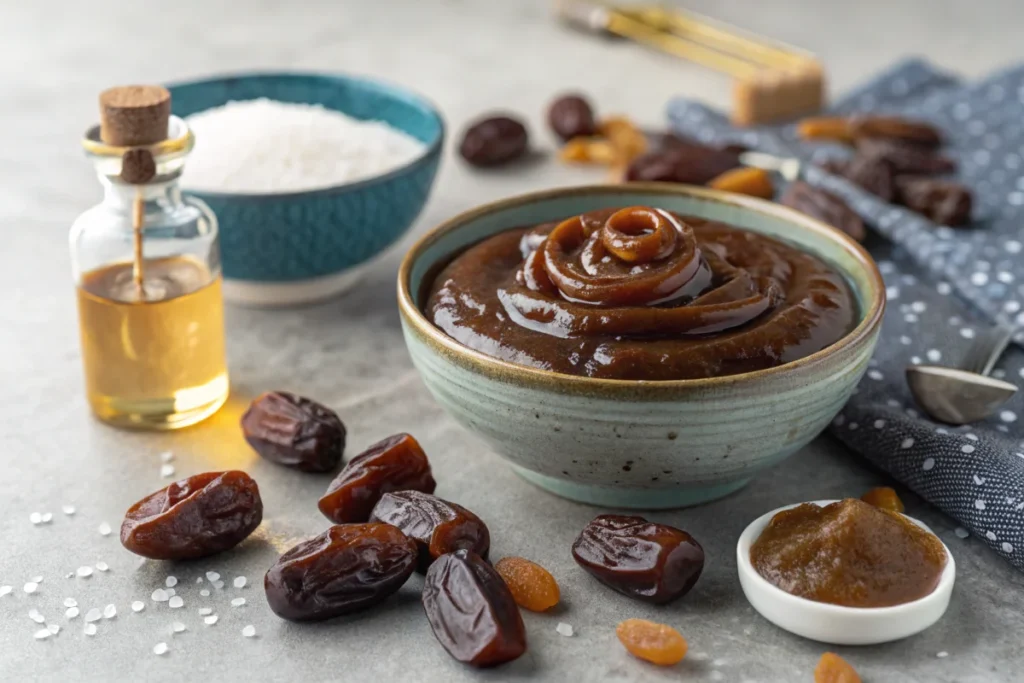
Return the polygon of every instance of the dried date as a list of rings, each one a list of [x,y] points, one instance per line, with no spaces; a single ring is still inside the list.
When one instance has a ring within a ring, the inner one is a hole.
[[[424,610],[436,638],[449,654],[457,660],[477,667],[487,667],[499,665],[517,658],[525,652],[527,647],[525,629],[521,615],[511,592],[499,574],[477,554],[469,550],[464,549],[441,555],[431,566],[426,575],[422,595]]]
[[[859,155],[884,159],[892,165],[893,171],[896,175],[934,175],[950,173],[956,171],[956,163],[951,159],[932,150],[913,145],[891,140],[867,138],[858,140],[856,144]]]
[[[970,189],[959,183],[928,178],[906,176],[897,179],[897,199],[901,204],[941,225],[954,226],[962,226],[970,223],[973,204],[973,198]]]
[[[427,457],[417,441],[410,434],[396,434],[372,445],[364,452],[350,461],[329,486],[326,493],[319,501],[318,507],[326,517],[336,523],[366,522],[374,507],[385,493],[403,490],[413,490],[432,494],[436,486]]]
[[[862,155],[857,155],[845,165],[842,171],[842,175],[853,183],[887,202],[892,202],[896,195],[894,171],[890,163],[884,159],[877,157]]]
[[[176,482],[147,496],[130,507],[127,511],[120,530],[121,544],[130,551],[147,558],[162,560],[184,560],[205,557],[230,549],[250,535],[262,521],[263,506],[256,482],[243,471],[202,473]]]
[[[463,507],[429,494],[416,491],[400,491],[384,494],[371,513],[370,521],[389,523],[397,527],[417,544],[419,551],[419,562],[418,571],[425,572],[427,568],[436,558],[459,549],[470,549],[486,559],[489,549],[489,530],[482,520],[473,513]]]
[[[459,148],[461,156],[470,164],[480,167],[489,167],[501,165],[512,161],[520,157],[528,150],[528,134],[524,124],[508,116],[497,116],[483,119],[473,124],[465,131]]]
[[[927,148],[938,148],[942,143],[942,134],[940,130],[928,123],[892,116],[856,116],[851,119],[851,132],[854,139],[859,140],[867,138],[879,138],[888,139]]]
[[[276,463],[308,472],[327,472],[332,470],[341,462],[346,440],[346,428],[335,412],[312,400],[286,392],[275,391],[263,394],[253,401],[241,420],[244,437],[259,455]]]
[[[556,99],[551,105],[548,112],[548,123],[557,136],[564,142],[577,137],[588,137],[597,134],[597,126],[592,107],[586,99],[579,95],[572,94],[562,96]]]
[[[858,242],[863,241],[866,237],[866,229],[860,217],[839,197],[801,181],[796,181],[791,183],[778,202],[783,204],[825,223],[845,233]]]
[[[388,524],[371,523],[338,525],[307,541],[300,543],[281,556],[265,575],[264,585],[268,603],[273,611],[282,618],[295,621],[323,620],[361,610],[380,603],[399,589],[415,570],[417,550],[415,544],[398,529]]]
[[[656,181],[703,185],[720,175],[739,166],[739,153],[733,150],[719,149],[678,139],[672,145],[661,150],[647,153],[638,157],[629,165],[625,177],[627,181]]]
[[[650,522],[640,516],[602,515],[589,522],[572,545],[572,554],[577,563],[597,579],[611,588],[628,596],[652,603],[665,603],[685,595],[698,580],[704,566],[704,552],[700,544],[687,533],[674,527]]]

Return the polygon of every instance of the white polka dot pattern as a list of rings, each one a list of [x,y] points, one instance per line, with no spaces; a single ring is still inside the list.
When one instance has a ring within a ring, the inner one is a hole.
[[[975,337],[998,320],[1024,326],[1024,186],[1024,67],[1005,71],[986,82],[966,85],[922,62],[913,60],[901,64],[845,98],[836,108],[841,112],[883,111],[934,121],[947,135],[944,151],[958,163],[960,179],[973,189],[975,227],[959,229],[935,225],[923,217],[887,203],[808,163],[804,178],[843,197],[878,232],[889,239],[868,242],[886,283],[887,312],[875,356],[855,395],[833,422],[832,433],[855,451],[958,521],[957,536],[972,536],[1024,571],[1024,419],[1024,391],[1018,394],[990,419],[964,428],[938,425],[919,414],[902,377],[907,365],[927,363],[957,364]],[[767,153],[816,161],[849,153],[842,146],[798,141],[794,126],[735,131],[722,115],[694,102],[679,99],[670,104],[669,117],[674,130],[709,143],[738,142]],[[1003,357],[992,375],[1024,383],[1024,351],[1015,344]]]

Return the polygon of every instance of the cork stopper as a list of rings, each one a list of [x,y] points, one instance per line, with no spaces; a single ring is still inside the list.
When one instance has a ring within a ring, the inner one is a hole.
[[[101,93],[99,98],[100,108],[100,136],[103,142],[117,146],[142,146],[155,144],[166,139],[171,108],[171,97],[167,89],[160,86],[140,85],[113,87]]]

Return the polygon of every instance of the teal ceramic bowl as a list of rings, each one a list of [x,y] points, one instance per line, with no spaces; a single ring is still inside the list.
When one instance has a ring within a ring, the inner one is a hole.
[[[267,194],[254,194],[187,191],[205,201],[218,217],[226,299],[250,305],[290,305],[323,299],[340,293],[354,284],[367,265],[404,235],[419,214],[432,187],[441,156],[444,136],[444,122],[435,107],[423,97],[403,88],[374,80],[342,75],[298,73],[271,73],[225,76],[170,85],[173,113],[182,118],[232,101],[264,98],[291,103],[318,104],[356,118],[380,120],[424,143],[424,152],[411,162],[388,173],[351,183],[308,191]]]
[[[873,261],[862,247],[837,230],[787,208],[761,200],[700,188],[660,183],[559,189],[500,201],[457,216],[426,235],[405,257],[398,279],[399,304],[407,348],[428,389],[458,422],[485,441],[525,479],[557,495],[594,505],[634,508],[666,508],[686,506],[722,497],[744,486],[760,471],[785,459],[819,434],[847,401],[865,370],[878,337],[885,302],[883,281]],[[655,382],[608,380],[572,376],[510,364],[466,348],[434,327],[423,314],[419,304],[435,273],[456,254],[487,237],[508,228],[554,220],[590,210],[631,205],[647,205],[722,221],[783,240],[821,257],[846,276],[860,305],[860,323],[844,338],[818,353],[776,368],[720,378]]]

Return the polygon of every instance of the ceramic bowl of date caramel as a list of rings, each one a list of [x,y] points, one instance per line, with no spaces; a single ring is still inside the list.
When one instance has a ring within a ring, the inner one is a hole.
[[[751,548],[776,514],[799,506],[795,504],[782,507],[767,513],[753,521],[742,533],[737,544],[737,565],[741,587],[750,604],[765,618],[781,628],[797,635],[820,642],[838,645],[871,645],[899,640],[921,632],[933,625],[942,617],[948,607],[955,579],[956,568],[954,559],[948,548],[939,541],[946,553],[946,561],[935,587],[928,594],[909,602],[881,607],[853,607],[816,601],[789,593],[773,584],[758,573],[751,560]],[[934,535],[930,528],[919,520],[903,515],[908,520]],[[832,499],[811,502],[820,507],[837,502]]]
[[[635,183],[555,189],[502,200],[462,213],[429,232],[407,252],[398,275],[399,310],[408,351],[427,388],[456,421],[486,442],[525,479],[559,496],[600,506],[646,509],[683,507],[720,498],[745,486],[759,472],[786,459],[820,433],[846,402],[865,370],[878,337],[884,306],[884,284],[873,261],[863,248],[838,230],[785,207],[759,199],[678,184]],[[824,261],[847,282],[858,309],[850,331],[826,348],[777,367],[718,377],[659,381],[608,379],[571,375],[503,361],[463,345],[434,325],[424,311],[435,277],[454,257],[481,241],[509,229],[559,220],[597,209],[648,205],[683,215],[723,222],[785,242]]]

